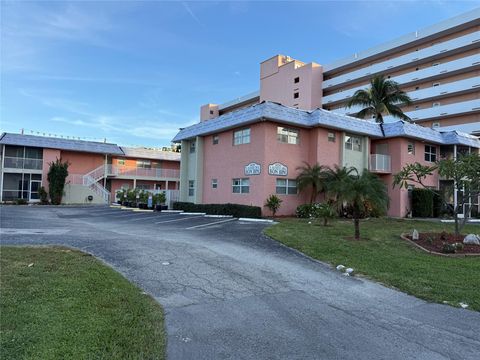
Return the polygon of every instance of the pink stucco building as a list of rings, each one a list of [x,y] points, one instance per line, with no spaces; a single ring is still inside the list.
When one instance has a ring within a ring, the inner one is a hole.
[[[459,152],[479,151],[480,141],[475,136],[454,131],[444,132],[400,121],[384,124],[383,129],[375,122],[362,120],[320,109],[305,111],[271,102],[263,102],[203,121],[180,131],[173,140],[182,143],[180,200],[198,203],[236,203],[264,207],[265,199],[271,194],[277,194],[283,201],[278,215],[293,215],[297,206],[307,202],[308,194],[298,192],[295,179],[299,173],[298,167],[305,163],[354,167],[361,171],[367,169],[377,174],[386,183],[391,201],[388,215],[403,217],[409,210],[408,189],[392,189],[392,177],[407,163],[417,162],[431,165],[442,156],[452,156]],[[448,185],[448,180],[440,180],[435,174],[427,180],[428,185],[436,188]]]
[[[58,159],[69,163],[69,175],[66,182],[65,193],[62,202],[71,204],[108,203],[116,200],[116,192],[121,189],[129,189],[136,188],[146,190],[178,190],[179,182],[180,154],[172,151],[163,151],[155,149],[123,147],[116,144],[20,134],[4,133],[0,135],[0,201],[12,201],[18,199],[24,199],[31,203],[39,201],[39,190],[41,186],[48,190],[48,183],[47,176],[50,163]]]

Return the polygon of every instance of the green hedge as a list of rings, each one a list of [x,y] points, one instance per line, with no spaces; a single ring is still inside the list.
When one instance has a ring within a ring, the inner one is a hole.
[[[416,188],[412,190],[412,213],[413,217],[434,217],[434,198],[435,194],[431,190],[423,189],[418,189]]]
[[[177,202],[173,203],[173,210],[182,210],[186,212],[202,212],[213,215],[231,215],[235,217],[261,218],[261,208],[256,206],[252,206],[236,204],[226,203],[228,204],[196,204],[188,202]]]

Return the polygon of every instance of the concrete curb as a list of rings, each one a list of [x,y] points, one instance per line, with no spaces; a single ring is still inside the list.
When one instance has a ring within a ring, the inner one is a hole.
[[[183,213],[183,210],[161,210],[162,213]]]
[[[231,215],[204,215],[204,217],[211,218],[233,218],[233,216]]]
[[[258,222],[265,223],[269,223],[273,224],[278,223],[273,220],[269,219],[265,219],[249,218],[240,218],[237,220],[241,221]]]
[[[181,215],[201,215],[205,216],[207,214],[205,213],[188,212],[182,212],[178,214]]]

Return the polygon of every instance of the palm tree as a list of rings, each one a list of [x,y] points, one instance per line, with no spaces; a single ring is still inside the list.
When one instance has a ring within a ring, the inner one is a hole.
[[[359,221],[362,214],[366,212],[366,204],[373,210],[385,212],[388,206],[388,194],[384,183],[374,174],[365,169],[360,175],[355,168],[338,168],[330,171],[329,193],[335,196],[338,204],[345,204],[351,207],[353,211],[352,215],[354,220],[355,235],[355,239],[359,241],[360,233]]]
[[[302,166],[297,168],[300,172],[296,179],[298,188],[301,191],[311,187],[312,191],[311,196],[310,203],[314,202],[319,192],[324,192],[326,189],[327,172],[327,168],[317,163],[312,166],[305,161],[304,166]]]
[[[409,117],[405,115],[399,106],[402,105],[410,105],[412,101],[410,97],[405,92],[400,89],[399,84],[392,80],[385,79],[384,75],[377,75],[370,80],[370,87],[362,90],[357,90],[347,103],[346,107],[349,108],[360,105],[363,109],[353,115],[363,119],[367,116],[374,116],[377,123],[383,124],[383,115],[389,115],[407,121],[412,121]]]

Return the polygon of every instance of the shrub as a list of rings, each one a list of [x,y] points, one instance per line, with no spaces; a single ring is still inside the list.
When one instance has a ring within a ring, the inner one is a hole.
[[[324,226],[327,226],[328,222],[328,220],[335,218],[337,215],[336,209],[330,204],[326,203],[321,203],[323,204],[316,204],[316,216],[323,219],[324,221]]]
[[[129,191],[122,188],[116,192],[116,196],[118,200],[118,201],[122,202],[126,200],[127,191]]]
[[[455,253],[457,249],[456,245],[455,244],[451,244],[446,242],[443,243],[442,252],[445,253]]]
[[[235,217],[261,218],[261,208],[256,206],[252,206],[236,204],[226,203],[228,204],[196,204],[188,202],[177,202],[173,203],[173,210],[182,210],[188,212],[204,212],[208,214],[215,215],[231,215]]]
[[[160,205],[165,203],[166,201],[166,197],[165,193],[161,192],[162,193],[158,193],[154,195],[153,196],[153,204],[156,205]]]
[[[277,196],[273,194],[266,199],[265,206],[272,212],[273,216],[273,218],[280,207],[280,206],[283,200],[282,200]]]
[[[68,172],[69,162],[62,162],[61,159],[57,159],[57,160],[49,164],[49,169],[47,177],[49,184],[49,193],[52,204],[57,205],[61,204],[62,199],[64,191],[65,183],[66,179],[68,176]]]
[[[434,194],[431,190],[427,189],[418,189],[416,188],[412,190],[412,213],[414,217],[432,217],[434,213],[433,212],[433,200]]]
[[[150,193],[146,191],[142,190],[141,189],[138,193],[139,197],[138,199],[139,203],[145,203],[145,205],[148,201],[148,200]]]
[[[135,188],[136,189],[128,189],[126,194],[127,200],[127,201],[131,203],[135,203],[137,202],[137,198],[136,198],[139,191],[139,190]]]
[[[41,204],[48,204],[48,194],[44,187],[42,186],[41,186],[38,191]]]
[[[316,217],[316,204],[302,204],[304,205],[299,205],[296,210],[296,216],[300,218],[311,218]]]
[[[15,204],[18,205],[25,205],[29,202],[27,200],[22,198],[19,198],[15,200]]]

